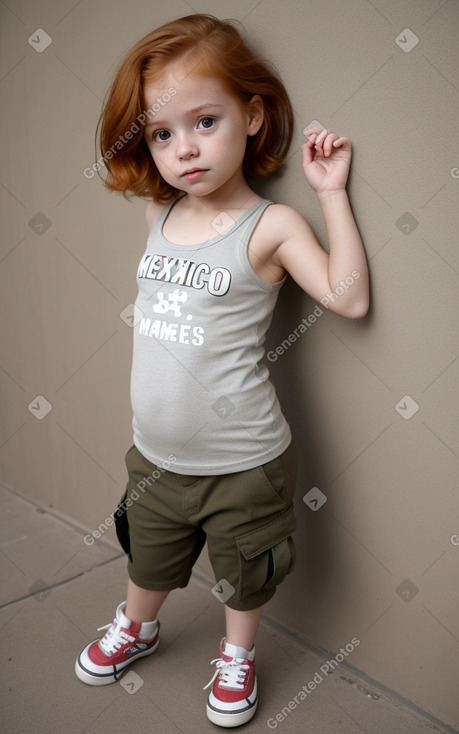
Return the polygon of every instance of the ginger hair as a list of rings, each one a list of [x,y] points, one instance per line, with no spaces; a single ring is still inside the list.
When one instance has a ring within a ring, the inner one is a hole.
[[[287,154],[293,134],[293,112],[286,90],[275,72],[266,61],[258,57],[249,49],[235,25],[206,14],[194,14],[170,22],[149,33],[131,48],[125,56],[110,88],[98,125],[101,156],[107,168],[107,174],[104,183],[108,189],[122,192],[127,199],[132,196],[147,197],[161,204],[168,203],[180,193],[161,178],[144,138],[145,110],[144,87],[159,79],[170,62],[182,59],[188,73],[217,79],[230,94],[244,107],[255,94],[262,98],[264,109],[264,121],[259,131],[253,136],[248,136],[242,171],[247,178],[261,178],[271,175],[281,167]]]

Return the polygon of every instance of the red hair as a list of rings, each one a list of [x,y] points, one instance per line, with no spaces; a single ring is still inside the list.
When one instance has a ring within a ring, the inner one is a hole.
[[[155,116],[155,105],[145,111],[144,86],[156,80],[163,72],[170,61],[183,57],[192,73],[217,79],[244,107],[255,94],[262,98],[264,107],[264,121],[259,131],[253,136],[248,137],[243,166],[244,176],[254,178],[265,177],[277,171],[284,162],[291,142],[293,130],[293,112],[287,93],[282,83],[267,63],[254,55],[247,46],[235,26],[230,23],[205,14],[194,14],[168,23],[146,35],[126,55],[115,77],[99,121],[101,158],[108,169],[104,185],[111,190],[121,191],[126,198],[133,195],[152,198],[159,203],[168,203],[180,192],[162,179],[154,163],[143,135],[143,125]],[[167,103],[167,94],[176,94],[171,88],[157,102]]]

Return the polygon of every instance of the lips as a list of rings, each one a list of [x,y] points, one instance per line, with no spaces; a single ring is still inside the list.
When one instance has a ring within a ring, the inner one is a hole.
[[[188,181],[195,181],[202,177],[207,171],[209,169],[204,169],[194,168],[186,171],[182,174],[182,178],[183,178]]]

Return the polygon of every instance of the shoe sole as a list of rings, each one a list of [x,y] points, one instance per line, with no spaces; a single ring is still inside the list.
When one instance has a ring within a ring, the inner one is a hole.
[[[250,708],[238,713],[226,713],[215,710],[208,705],[207,706],[207,718],[213,723],[219,726],[227,728],[236,727],[246,723],[254,716],[257,708],[258,699],[257,698]]]
[[[147,656],[155,652],[159,644],[159,639],[153,647],[148,650],[138,653],[130,659],[118,666],[114,665],[108,674],[108,672],[103,674],[93,673],[83,666],[80,661],[81,653],[78,657],[75,664],[75,672],[78,678],[83,682],[89,685],[98,686],[107,685],[119,681],[127,667],[141,657]]]

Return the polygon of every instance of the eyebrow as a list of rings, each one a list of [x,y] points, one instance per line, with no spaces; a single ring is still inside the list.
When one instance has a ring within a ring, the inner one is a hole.
[[[201,105],[188,111],[187,114],[196,114],[205,109],[207,110],[211,108],[223,108],[224,105],[213,103],[207,103],[202,105]],[[159,125],[160,127],[163,123],[155,118],[149,122],[145,127],[145,130],[153,126]]]

